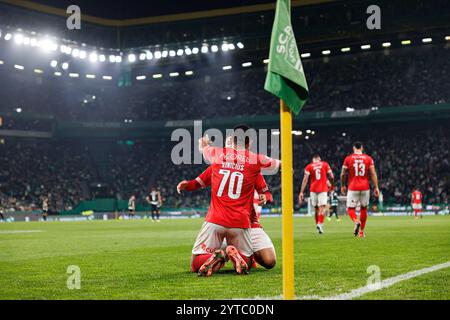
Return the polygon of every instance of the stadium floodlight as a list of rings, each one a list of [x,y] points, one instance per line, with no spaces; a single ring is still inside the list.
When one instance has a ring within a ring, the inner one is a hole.
[[[176,56],[176,52],[174,50],[170,50],[169,52],[169,56],[172,57]]]
[[[121,63],[122,61],[122,56],[118,55],[117,55],[115,59],[116,64],[117,63]]]
[[[351,50],[351,48],[349,47],[343,47],[345,48],[341,48],[341,52],[350,52]]]
[[[63,74],[60,72],[54,72],[54,75],[56,76],[60,76]]]
[[[154,54],[154,58],[157,59],[161,59],[162,56],[161,51],[155,51]]]
[[[369,44],[364,44],[366,45],[361,45],[361,49],[363,50],[367,50],[371,48],[371,45]]]
[[[202,45],[201,50],[202,53],[208,53],[209,50],[207,45]]]
[[[16,69],[20,70],[24,70],[24,66],[15,64],[14,67]]]
[[[185,74],[187,76],[193,75],[193,71],[186,71]]]
[[[243,49],[244,47],[243,43],[242,42],[238,42],[237,45],[237,46],[239,49]]]
[[[230,65],[226,65],[228,66],[223,66],[222,69],[224,70],[228,70],[232,69],[232,66]]]
[[[24,37],[23,40],[23,44],[26,45],[30,45],[30,43],[31,39],[28,37]]]
[[[89,56],[89,58],[90,62],[94,63],[98,61],[98,56],[96,52],[92,52]]]
[[[152,77],[155,79],[157,79],[162,78],[162,74],[154,74]]]
[[[329,50],[323,50],[322,53],[322,55],[328,55],[332,52]]]
[[[234,50],[235,49],[235,45],[232,43],[231,42],[228,46],[229,51],[230,50]]]
[[[344,136],[345,138],[346,134],[345,131],[344,133],[343,131],[342,136]]]
[[[177,52],[177,56],[182,56],[184,52],[184,50],[182,49],[178,49]]]
[[[19,107],[14,110],[18,113],[21,113],[23,111],[22,108]]]
[[[242,62],[242,67],[248,67],[252,66],[252,62],[244,62],[243,64]]]
[[[199,52],[199,48],[198,47],[194,47],[192,50],[193,55],[194,54],[198,54]]]
[[[145,80],[146,78],[146,76],[144,75],[138,75],[140,76],[136,76],[136,80],[141,81],[141,80]]]
[[[401,43],[403,45],[410,45],[411,44],[411,40],[402,40]]]
[[[213,52],[217,52],[218,50],[218,46],[216,45],[212,45],[211,48],[212,53]]]
[[[192,50],[189,48],[185,48],[185,50],[184,50],[186,55],[191,55],[192,54]]]
[[[61,67],[62,67],[63,70],[67,70],[69,66],[70,65],[66,62],[64,62]]]
[[[446,36],[445,39],[446,41],[450,41],[450,36]]]
[[[15,34],[14,37],[14,42],[18,45],[22,45],[23,43],[23,35],[21,34]]]
[[[69,73],[69,77],[74,78],[78,78],[79,76],[79,74],[77,73]]]
[[[309,53],[302,53],[301,56],[301,58],[308,58],[312,55]]]
[[[224,43],[223,45],[222,43],[221,50],[225,52],[229,50],[229,47],[227,43]]]
[[[86,78],[90,79],[94,79],[97,77],[93,74],[86,74]],[[93,99],[95,99],[95,96],[93,96]]]
[[[56,60],[52,60],[50,64],[51,66],[51,67],[55,68],[57,66],[58,62]]]
[[[4,40],[8,41],[11,40],[12,36],[12,34],[11,33],[7,33],[4,38]]]
[[[38,44],[38,42],[36,38],[31,38],[30,41],[30,46],[32,47],[36,47]]]
[[[38,43],[38,47],[39,45],[43,51],[47,52],[52,51],[56,51],[58,47],[57,44],[48,39],[44,39]]]
[[[168,55],[168,51],[167,50],[163,50],[161,54],[162,58],[166,58]]]
[[[310,134],[312,132],[310,131],[312,130],[308,129],[307,128],[306,133]]]
[[[170,78],[171,77],[175,77],[179,76],[179,73],[177,72],[173,72],[169,73]]]
[[[136,61],[136,57],[135,54],[129,54],[128,56],[128,60],[130,63],[134,63]]]
[[[264,64],[268,64],[269,63],[269,59],[267,58],[268,59],[264,59],[263,62]]]
[[[308,140],[309,140],[309,136],[305,136],[305,139]]]
[[[422,41],[424,43],[431,43],[432,42],[432,38],[423,38]]]
[[[392,45],[391,44],[390,42],[384,42],[382,45],[382,47],[387,48],[388,48]]]
[[[140,53],[139,58],[140,61],[144,61],[146,58],[146,53]]]
[[[153,53],[150,51],[146,51],[146,56],[147,60],[152,60],[153,58]]]
[[[39,74],[43,74],[43,70],[41,69],[34,69],[34,71],[33,69],[34,73]]]
[[[112,80],[112,76],[104,75],[102,78],[102,79],[107,80]]]
[[[101,62],[105,62],[106,60],[106,56],[104,54],[100,54],[102,55],[99,55],[99,61]]]
[[[72,56],[75,58],[79,57],[80,54],[80,50],[76,48],[72,50]]]
[[[4,61],[2,60],[0,60],[0,65],[3,65],[4,63]]]
[[[116,61],[116,56],[114,55],[110,55],[109,58],[109,62],[111,63],[115,63]]]

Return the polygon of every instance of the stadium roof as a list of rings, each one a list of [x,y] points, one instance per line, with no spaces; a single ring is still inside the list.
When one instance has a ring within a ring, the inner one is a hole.
[[[165,22],[186,20],[264,11],[275,9],[275,1],[271,0],[201,0],[189,1],[183,0],[159,1],[157,6],[150,1],[134,0],[119,0],[115,1],[105,0],[98,0],[94,1],[84,0],[79,1],[65,0],[37,0],[33,1],[23,0],[0,0],[0,2],[43,13],[54,15],[67,17],[66,11],[67,7],[74,4],[80,6],[82,13],[82,20],[100,25],[111,26],[127,26]],[[292,0],[292,7],[321,4],[341,1],[339,0]]]

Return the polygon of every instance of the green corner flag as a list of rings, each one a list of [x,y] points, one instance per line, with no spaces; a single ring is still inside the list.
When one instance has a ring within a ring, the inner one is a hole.
[[[297,46],[291,23],[290,14],[290,0],[278,0],[277,3],[274,22],[272,31],[268,71],[264,87],[268,91],[283,100],[293,113],[298,114],[308,98],[308,88]]]

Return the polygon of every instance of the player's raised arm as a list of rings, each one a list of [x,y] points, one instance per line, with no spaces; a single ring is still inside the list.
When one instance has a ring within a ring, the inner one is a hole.
[[[304,175],[302,182],[301,189],[298,197],[300,205],[304,200],[304,192],[308,183],[309,178],[310,174],[307,170],[305,170]]]

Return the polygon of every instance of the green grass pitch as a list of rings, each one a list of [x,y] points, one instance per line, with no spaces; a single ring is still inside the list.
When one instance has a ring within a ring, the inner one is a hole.
[[[147,220],[115,221],[0,223],[0,299],[220,299],[266,297],[280,296],[282,291],[281,254],[281,218],[262,218],[265,229],[274,241],[279,257],[278,265],[270,271],[259,268],[244,276],[235,275],[230,265],[211,278],[200,278],[189,272],[190,249],[203,220],[199,219],[164,220],[157,224]],[[340,224],[334,220],[325,223],[325,235],[316,234],[312,218],[295,218],[295,255],[296,273],[295,286],[297,296],[316,296],[325,297],[347,292],[365,285],[369,276],[367,267],[374,264],[380,267],[382,279],[450,261],[450,216],[431,216],[418,220],[408,217],[370,217],[366,228],[367,238],[361,239],[352,237],[352,222],[345,216]],[[359,299],[450,299],[450,267],[398,283],[391,287],[364,295]],[[67,269],[69,265],[78,265],[81,271],[81,289],[68,290],[66,282],[69,276]],[[39,232],[18,233],[23,230],[34,230]]]

